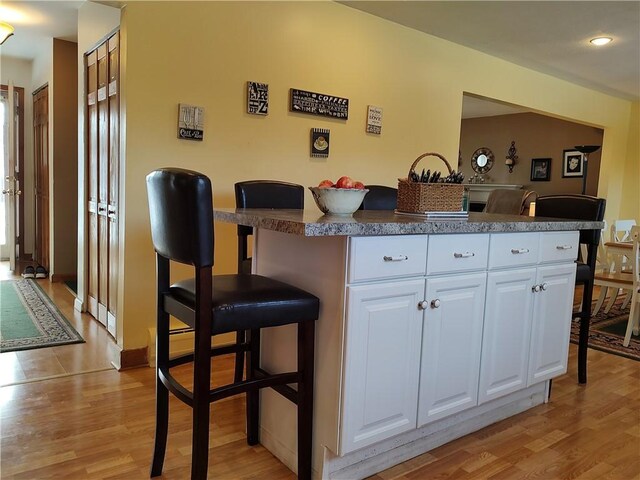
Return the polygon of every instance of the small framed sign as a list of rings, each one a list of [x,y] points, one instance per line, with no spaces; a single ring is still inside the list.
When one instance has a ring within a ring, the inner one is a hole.
[[[315,128],[311,130],[311,156],[316,157],[325,158],[329,156],[330,130],[326,129],[319,129]]]
[[[259,115],[267,115],[269,103],[268,94],[268,84],[248,81],[247,84],[247,113]]]
[[[185,104],[179,104],[178,125],[178,139],[184,139],[202,141],[203,139],[204,113],[204,108]]]
[[[380,135],[382,126],[382,108],[377,106],[369,105],[368,107],[366,132],[375,134]]]
[[[562,177],[583,177],[583,162],[584,154],[576,150],[563,150],[563,164]]]
[[[315,115],[331,117],[345,120],[348,119],[348,113],[349,101],[348,99],[325,94],[295,89],[290,89],[290,111]]]

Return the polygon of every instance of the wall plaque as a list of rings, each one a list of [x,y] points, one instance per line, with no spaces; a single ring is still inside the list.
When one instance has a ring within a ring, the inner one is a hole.
[[[377,106],[369,105],[368,108],[367,121],[367,125],[366,132],[380,135],[382,126],[382,108]]]
[[[178,139],[186,139],[199,141],[203,141],[204,109],[201,107],[183,104],[179,104],[178,129]]]
[[[329,156],[329,152],[330,130],[324,129],[313,128],[311,131],[311,156],[314,157],[326,158]]]
[[[290,111],[315,115],[324,116],[348,120],[348,115],[349,99],[313,92],[295,89],[290,90]]]
[[[247,113],[251,114],[264,115],[268,115],[268,84],[248,81],[247,83],[248,93],[247,97],[248,101],[247,109]]]

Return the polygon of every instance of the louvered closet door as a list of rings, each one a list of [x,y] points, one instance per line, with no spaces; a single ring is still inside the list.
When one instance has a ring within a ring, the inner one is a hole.
[[[90,313],[106,326],[112,335],[116,335],[116,308],[118,265],[118,204],[119,182],[119,38],[117,33],[87,55],[87,140],[88,202],[88,229],[89,297],[88,301]]]
[[[116,34],[108,40],[108,66],[109,70],[108,81],[109,123],[109,151],[108,174],[108,226],[109,230],[108,263],[108,330],[115,337],[117,296],[118,262],[118,205],[119,183],[119,35]]]
[[[86,141],[87,149],[86,154],[88,178],[88,202],[87,209],[88,219],[87,223],[88,227],[86,242],[88,253],[89,274],[88,279],[88,309],[90,314],[98,319],[98,294],[99,290],[98,271],[99,255],[98,240],[99,236],[98,227],[98,128],[97,95],[98,84],[97,75],[97,50],[86,56],[87,64],[86,78],[87,82],[87,137]]]

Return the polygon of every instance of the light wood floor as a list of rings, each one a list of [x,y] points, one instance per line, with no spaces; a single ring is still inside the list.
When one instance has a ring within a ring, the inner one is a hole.
[[[110,360],[113,356],[115,348],[115,341],[99,323],[87,314],[82,314],[74,310],[74,305],[75,296],[64,283],[53,283],[48,278],[36,280],[58,308],[85,340],[85,343],[6,353],[0,353],[0,385],[27,382],[57,376],[62,376],[84,372],[113,368]],[[15,274],[9,271],[8,262],[0,262],[0,280],[21,278],[18,274],[23,268],[17,268]]]
[[[374,476],[373,480],[472,479],[596,479],[625,480],[640,479],[640,362],[589,350],[589,384],[580,387],[576,381],[576,347],[570,346],[569,373],[554,381],[550,403],[490,426]],[[0,466],[2,479],[33,479],[54,478],[77,479],[148,479],[154,431],[154,372],[149,367],[122,372],[108,370],[7,386],[0,388],[0,419],[1,425]],[[212,406],[210,478],[293,479],[295,475],[263,448],[246,446],[244,434],[244,397],[233,397]],[[180,479],[189,478],[191,431],[189,408],[172,397],[167,458],[162,479]],[[232,359],[227,357],[214,360],[214,385],[232,377]],[[55,300],[70,300],[53,284],[51,292]],[[177,375],[188,379],[191,369],[184,365]]]

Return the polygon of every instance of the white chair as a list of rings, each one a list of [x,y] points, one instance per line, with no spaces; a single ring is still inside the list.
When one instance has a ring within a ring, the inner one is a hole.
[[[618,220],[613,223],[611,227],[611,232],[610,241],[615,242],[620,242],[629,241],[632,228],[636,226],[636,222],[633,218],[628,220]]]
[[[631,307],[627,327],[623,344],[625,347],[629,345],[632,331],[637,336],[640,332],[640,228],[634,226],[631,230],[630,235],[633,245],[633,253],[629,261],[631,269],[631,275],[633,278],[633,286],[631,298]]]
[[[611,225],[610,234],[610,242],[625,242],[629,241],[632,228],[636,226],[636,222],[633,218],[628,220],[620,220],[616,221]],[[628,273],[629,269],[626,256],[607,254],[607,266],[611,272],[621,272]],[[620,291],[611,289],[603,288],[595,308],[594,315],[598,311],[604,301],[604,298],[608,292],[610,297],[604,312],[608,313],[614,304]],[[621,307],[626,308],[631,298],[631,291],[629,291]]]

